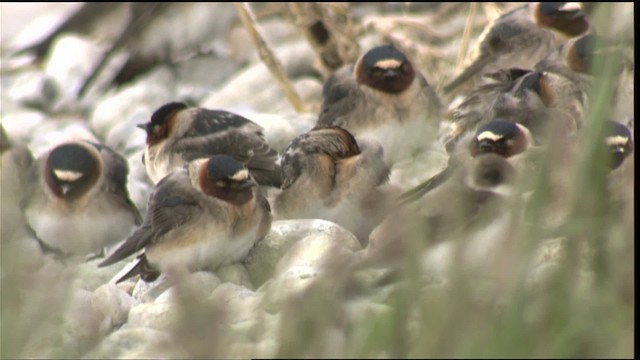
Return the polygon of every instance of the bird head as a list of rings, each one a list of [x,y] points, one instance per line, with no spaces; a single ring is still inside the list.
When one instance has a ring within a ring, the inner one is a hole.
[[[89,145],[78,142],[72,142],[59,145],[51,150],[47,158],[45,166],[45,182],[55,196],[70,201],[77,199],[87,192],[97,183],[102,171],[102,160],[97,150]]]

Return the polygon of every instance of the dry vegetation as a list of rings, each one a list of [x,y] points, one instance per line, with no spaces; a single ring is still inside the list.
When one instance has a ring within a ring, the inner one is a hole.
[[[560,157],[550,149],[543,168],[530,176],[535,188],[526,205],[514,200],[513,206],[524,210],[524,218],[514,218],[508,235],[513,246],[501,255],[509,257],[490,280],[461,268],[447,284],[431,283],[420,275],[418,251],[410,251],[400,275],[391,282],[363,280],[359,273],[337,263],[335,273],[325,275],[301,298],[294,299],[284,308],[278,333],[273,335],[279,342],[277,357],[632,357],[634,353],[634,246],[633,191],[621,206],[610,201],[607,188],[607,172],[602,149],[595,140],[603,132],[613,85],[604,75],[591,95],[595,99],[576,158],[569,162],[553,161]],[[456,73],[487,19],[514,5],[474,4],[443,4],[419,13],[412,13],[412,3],[403,3],[407,10],[386,15],[383,4],[371,5],[380,12],[364,16],[347,30],[331,22],[330,16],[343,9],[332,4],[324,4],[322,14],[329,30],[358,34],[375,33],[379,41],[391,41],[407,51],[438,89]],[[19,273],[9,271],[25,261],[7,248],[2,248],[2,357],[79,357],[96,345],[96,338],[59,332],[66,308],[73,305],[67,297],[72,274],[58,269]],[[158,346],[158,356],[162,356],[164,348],[187,357],[230,357],[239,352],[226,346],[233,333],[227,329],[224,306],[218,309],[206,307],[195,298],[180,296],[182,321],[169,341]],[[563,225],[554,230],[553,238],[564,247],[558,252],[548,247],[546,257],[551,257],[549,277],[530,287],[524,267],[532,260],[537,245],[548,236],[540,225],[545,217],[557,210],[558,197],[562,198],[561,211],[567,215]],[[386,311],[373,311],[355,321],[344,316],[344,304],[361,296],[375,296]],[[594,7],[591,15],[596,26],[605,34],[611,14],[607,6]],[[349,57],[343,34],[336,34],[332,56]],[[594,66],[612,73],[618,61],[612,57]],[[564,179],[563,188],[556,188],[557,177]],[[326,72],[331,61],[318,65]],[[423,244],[412,244],[419,250]],[[325,49],[317,45],[320,54]]]

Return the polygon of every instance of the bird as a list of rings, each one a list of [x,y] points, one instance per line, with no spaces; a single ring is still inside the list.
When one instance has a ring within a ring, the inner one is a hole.
[[[196,159],[169,174],[156,185],[148,200],[148,209],[143,222],[121,245],[97,266],[102,267],[113,264],[141,251],[133,265],[116,283],[138,275],[146,282],[155,281],[161,273],[185,269],[191,271],[208,269],[213,270],[222,265],[242,260],[258,240],[262,239],[270,229],[272,220],[270,205],[245,165],[228,155],[215,155],[208,158]]]
[[[476,53],[471,64],[443,88],[445,93],[450,93],[464,83],[473,78],[475,85],[479,85],[483,75],[502,69],[516,67],[530,69],[545,56],[554,49],[569,39],[585,33],[590,29],[589,22],[582,8],[581,4],[573,2],[535,2],[518,7],[502,15],[486,26],[477,43]]]
[[[598,62],[597,59],[616,58],[621,62],[613,72],[615,87],[611,101],[615,118],[624,118],[633,116],[634,110],[632,105],[634,96],[634,61],[625,53],[624,49],[616,45],[608,43],[605,39],[595,34],[591,33],[571,39],[551,52],[534,66],[536,70],[559,75],[569,80],[577,88],[586,94],[590,92],[592,84],[596,81],[596,77],[601,77],[606,75],[603,68],[594,68],[593,64]]]
[[[359,141],[348,131],[340,127],[315,128],[293,139],[283,154],[281,161],[283,184],[281,191],[273,197],[274,218],[291,219],[316,218],[328,220],[341,225],[354,233],[365,245],[370,231],[382,220],[390,206],[393,190],[386,187],[391,168],[383,160],[384,150],[380,144],[372,140]]]
[[[497,118],[522,124],[530,130],[535,140],[540,143],[548,142],[549,135],[555,132],[568,136],[575,136],[583,124],[587,107],[587,95],[575,83],[561,75],[550,72],[529,70],[517,68],[502,69],[488,75],[491,80],[473,90],[452,112],[453,119],[449,131],[442,139],[448,152],[453,150],[457,141],[478,127]]]
[[[438,96],[425,77],[402,51],[392,45],[375,46],[359,57],[355,64],[345,65],[328,77],[324,84],[322,93],[323,99],[315,127],[338,126],[350,132],[359,139],[370,138],[379,142],[384,149],[385,162],[392,165],[400,161],[411,158],[431,145],[437,137],[441,113],[441,104]]]
[[[122,241],[142,220],[138,210],[130,198],[127,187],[128,165],[127,160],[106,145],[82,140],[63,142],[37,158],[29,170],[25,211],[26,221],[44,250],[64,259],[82,255],[88,260],[103,254],[105,248]]]
[[[627,158],[634,152],[634,146],[633,137],[630,129],[623,124],[615,121],[607,121],[606,135],[604,141],[611,155],[610,168],[612,170],[616,169],[622,165],[626,158]]]
[[[513,166],[520,168],[533,166],[535,155],[539,153],[531,133],[527,127],[519,123],[497,118],[479,127],[475,133],[467,135],[459,142],[449,158],[449,162],[446,168],[428,180],[402,194],[399,198],[401,203],[415,202],[427,193],[445,182],[462,168],[469,167],[471,162],[479,155],[493,153],[506,159]]]
[[[281,187],[280,170],[277,162],[278,152],[270,147],[265,138],[263,128],[250,120],[236,114],[222,110],[212,110],[204,108],[190,107],[181,102],[171,102],[161,106],[153,113],[149,122],[138,126],[146,132],[147,136],[143,160],[149,178],[156,184],[173,170],[199,158],[207,158],[213,155],[224,154],[229,155],[246,164],[253,178],[261,185],[277,187]]]
[[[472,234],[475,230],[489,226],[495,218],[503,212],[507,203],[505,200],[516,194],[513,187],[518,171],[503,157],[494,153],[483,153],[461,166],[457,167],[451,176],[439,186],[432,191],[410,203],[399,204],[371,233],[368,246],[365,251],[364,261],[383,267],[396,264],[398,259],[405,257],[409,249],[418,249],[410,244],[426,248],[430,248],[438,244],[466,234]]]
[[[0,124],[0,171],[0,209],[0,241],[4,244],[11,240],[20,229],[24,228],[25,222],[23,203],[28,185],[29,172],[34,160],[31,152],[26,144],[9,138],[5,131],[4,127]]]
[[[635,208],[634,203],[635,183],[634,178],[634,145],[632,132],[628,127],[621,123],[614,121],[609,121],[607,125],[606,133],[604,142],[608,149],[610,155],[609,172],[607,179],[608,194],[610,201],[612,210],[627,223],[633,224],[635,220],[634,211]]]

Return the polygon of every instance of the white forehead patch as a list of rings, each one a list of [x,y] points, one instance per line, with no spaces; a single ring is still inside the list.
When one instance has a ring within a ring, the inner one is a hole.
[[[375,66],[382,69],[395,69],[399,68],[402,64],[403,63],[398,60],[394,59],[384,59],[386,60],[381,60],[377,62],[376,62]]]
[[[63,181],[72,182],[77,180],[83,176],[83,174],[79,172],[67,170],[54,170],[54,174],[55,174],[57,178]]]
[[[485,140],[486,139],[494,141],[497,141],[503,138],[503,136],[501,135],[496,134],[490,131],[485,131],[481,133],[475,138],[479,141]]]
[[[249,177],[249,173],[248,170],[244,169],[243,169],[234,174],[231,178],[232,180],[239,181],[245,180]]]
[[[568,2],[560,8],[558,9],[561,11],[575,11],[582,10],[582,7],[580,3],[576,2]]]
[[[622,146],[627,145],[629,140],[627,137],[623,136],[610,136],[605,139],[606,144],[609,146]]]

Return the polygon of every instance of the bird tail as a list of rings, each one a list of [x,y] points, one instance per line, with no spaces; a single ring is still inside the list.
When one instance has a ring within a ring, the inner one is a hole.
[[[152,282],[156,280],[159,276],[160,272],[151,266],[148,262],[145,255],[143,254],[138,256],[135,263],[132,268],[116,281],[116,284],[124,281],[134,276],[139,275],[146,282]]]
[[[98,264],[98,267],[104,267],[113,264],[126,258],[133,254],[139,250],[146,244],[149,231],[148,227],[143,226],[139,228],[128,238],[112,253],[104,260]]]
[[[414,201],[418,199],[430,191],[434,188],[441,184],[450,177],[453,172],[451,169],[451,164],[449,164],[444,170],[433,176],[424,182],[409,190],[405,192],[398,197],[398,204],[406,204]]]
[[[249,167],[249,171],[257,183],[264,186],[272,186],[277,188],[281,188],[282,184],[282,175],[280,165],[274,164],[272,169],[262,169],[254,167]]]
[[[449,93],[464,83],[477,73],[489,63],[492,57],[484,57],[476,60],[470,65],[460,74],[449,83],[445,86],[443,90],[445,94]]]

